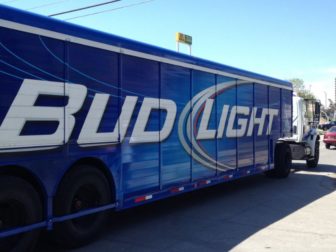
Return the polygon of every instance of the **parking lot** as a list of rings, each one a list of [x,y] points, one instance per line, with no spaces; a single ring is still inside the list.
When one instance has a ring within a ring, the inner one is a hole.
[[[336,148],[328,150],[321,144],[320,165],[315,169],[308,170],[302,162],[293,164],[294,170],[288,179],[271,179],[262,175],[194,192],[174,198],[154,203],[149,205],[128,210],[114,215],[103,234],[93,243],[80,249],[73,250],[78,252],[111,251],[259,251],[336,251]],[[39,252],[46,251],[59,252],[64,251],[52,248],[41,239],[38,248]]]

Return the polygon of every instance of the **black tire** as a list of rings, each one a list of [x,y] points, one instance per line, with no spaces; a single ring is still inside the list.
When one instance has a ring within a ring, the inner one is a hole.
[[[319,153],[320,155],[319,146],[319,142],[320,141],[316,140],[315,147],[314,159],[306,160],[306,164],[308,168],[316,168],[318,164],[319,160]]]
[[[106,204],[111,203],[111,190],[108,181],[102,172],[92,166],[86,165],[81,165],[65,176],[60,185],[54,202],[54,211],[56,216],[59,216],[68,214],[78,212],[87,208],[95,207]],[[54,229],[51,233],[51,239],[56,245],[67,248],[76,248],[84,245],[90,242],[98,235],[100,230],[105,223],[109,213],[105,211],[55,224]]]
[[[330,146],[332,145],[328,144],[325,144],[326,149],[330,149]]]
[[[275,150],[274,169],[268,171],[264,173],[269,177],[282,178],[287,178],[289,175],[291,170],[292,164],[291,152],[289,147],[288,145],[283,143],[280,143],[276,145]]]
[[[11,176],[4,176],[0,178],[0,230],[20,226],[36,223],[42,220],[42,206],[40,198],[35,189],[27,182],[19,178]],[[0,242],[0,251],[11,251],[15,252],[28,251],[33,251],[40,232],[40,230],[35,230],[1,239]]]

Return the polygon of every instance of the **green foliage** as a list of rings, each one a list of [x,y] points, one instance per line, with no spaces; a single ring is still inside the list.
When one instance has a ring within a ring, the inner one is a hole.
[[[295,92],[299,95],[297,96],[307,99],[316,99],[315,95],[310,91],[305,88],[305,85],[303,80],[298,78],[294,78],[289,80],[292,84]]]
[[[310,91],[308,90],[304,90],[299,92],[298,91],[298,96],[302,97],[306,99],[316,99],[315,95]]]
[[[291,79],[289,80],[292,84],[295,91],[297,92],[305,89],[304,81],[302,79],[296,78]]]

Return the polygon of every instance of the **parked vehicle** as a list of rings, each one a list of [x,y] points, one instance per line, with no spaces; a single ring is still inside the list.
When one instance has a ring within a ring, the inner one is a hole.
[[[70,248],[81,246],[92,240],[108,216],[107,210],[121,210],[213,185],[260,173],[280,178],[286,178],[290,172],[292,157],[306,159],[316,165],[316,137],[311,130],[308,138],[292,138],[292,85],[288,82],[185,55],[137,42],[0,5],[0,81],[0,251],[27,251],[33,247],[41,229],[48,229],[54,242]],[[300,157],[297,150],[305,151]]]
[[[336,146],[336,126],[334,126],[332,127],[324,133],[324,137],[323,142],[325,143],[325,147],[328,149],[330,149],[330,146]]]
[[[328,122],[327,122],[323,124],[319,125],[319,129],[320,128],[325,131],[329,129],[334,126],[336,126],[336,121],[330,121]]]

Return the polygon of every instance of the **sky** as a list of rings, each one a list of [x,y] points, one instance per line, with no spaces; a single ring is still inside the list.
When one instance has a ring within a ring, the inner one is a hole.
[[[326,98],[335,101],[336,55],[336,0],[206,0],[121,0],[110,4],[82,11],[56,16],[54,18],[114,34],[176,51],[175,32],[181,32],[193,36],[192,55],[227,65],[286,80],[297,78],[303,79],[306,88],[315,94],[325,106]],[[98,0],[0,0],[0,3],[25,10],[44,15],[48,15],[108,1]],[[189,53],[187,45],[180,45],[180,53]],[[101,11],[107,11],[96,15],[87,15]]]

